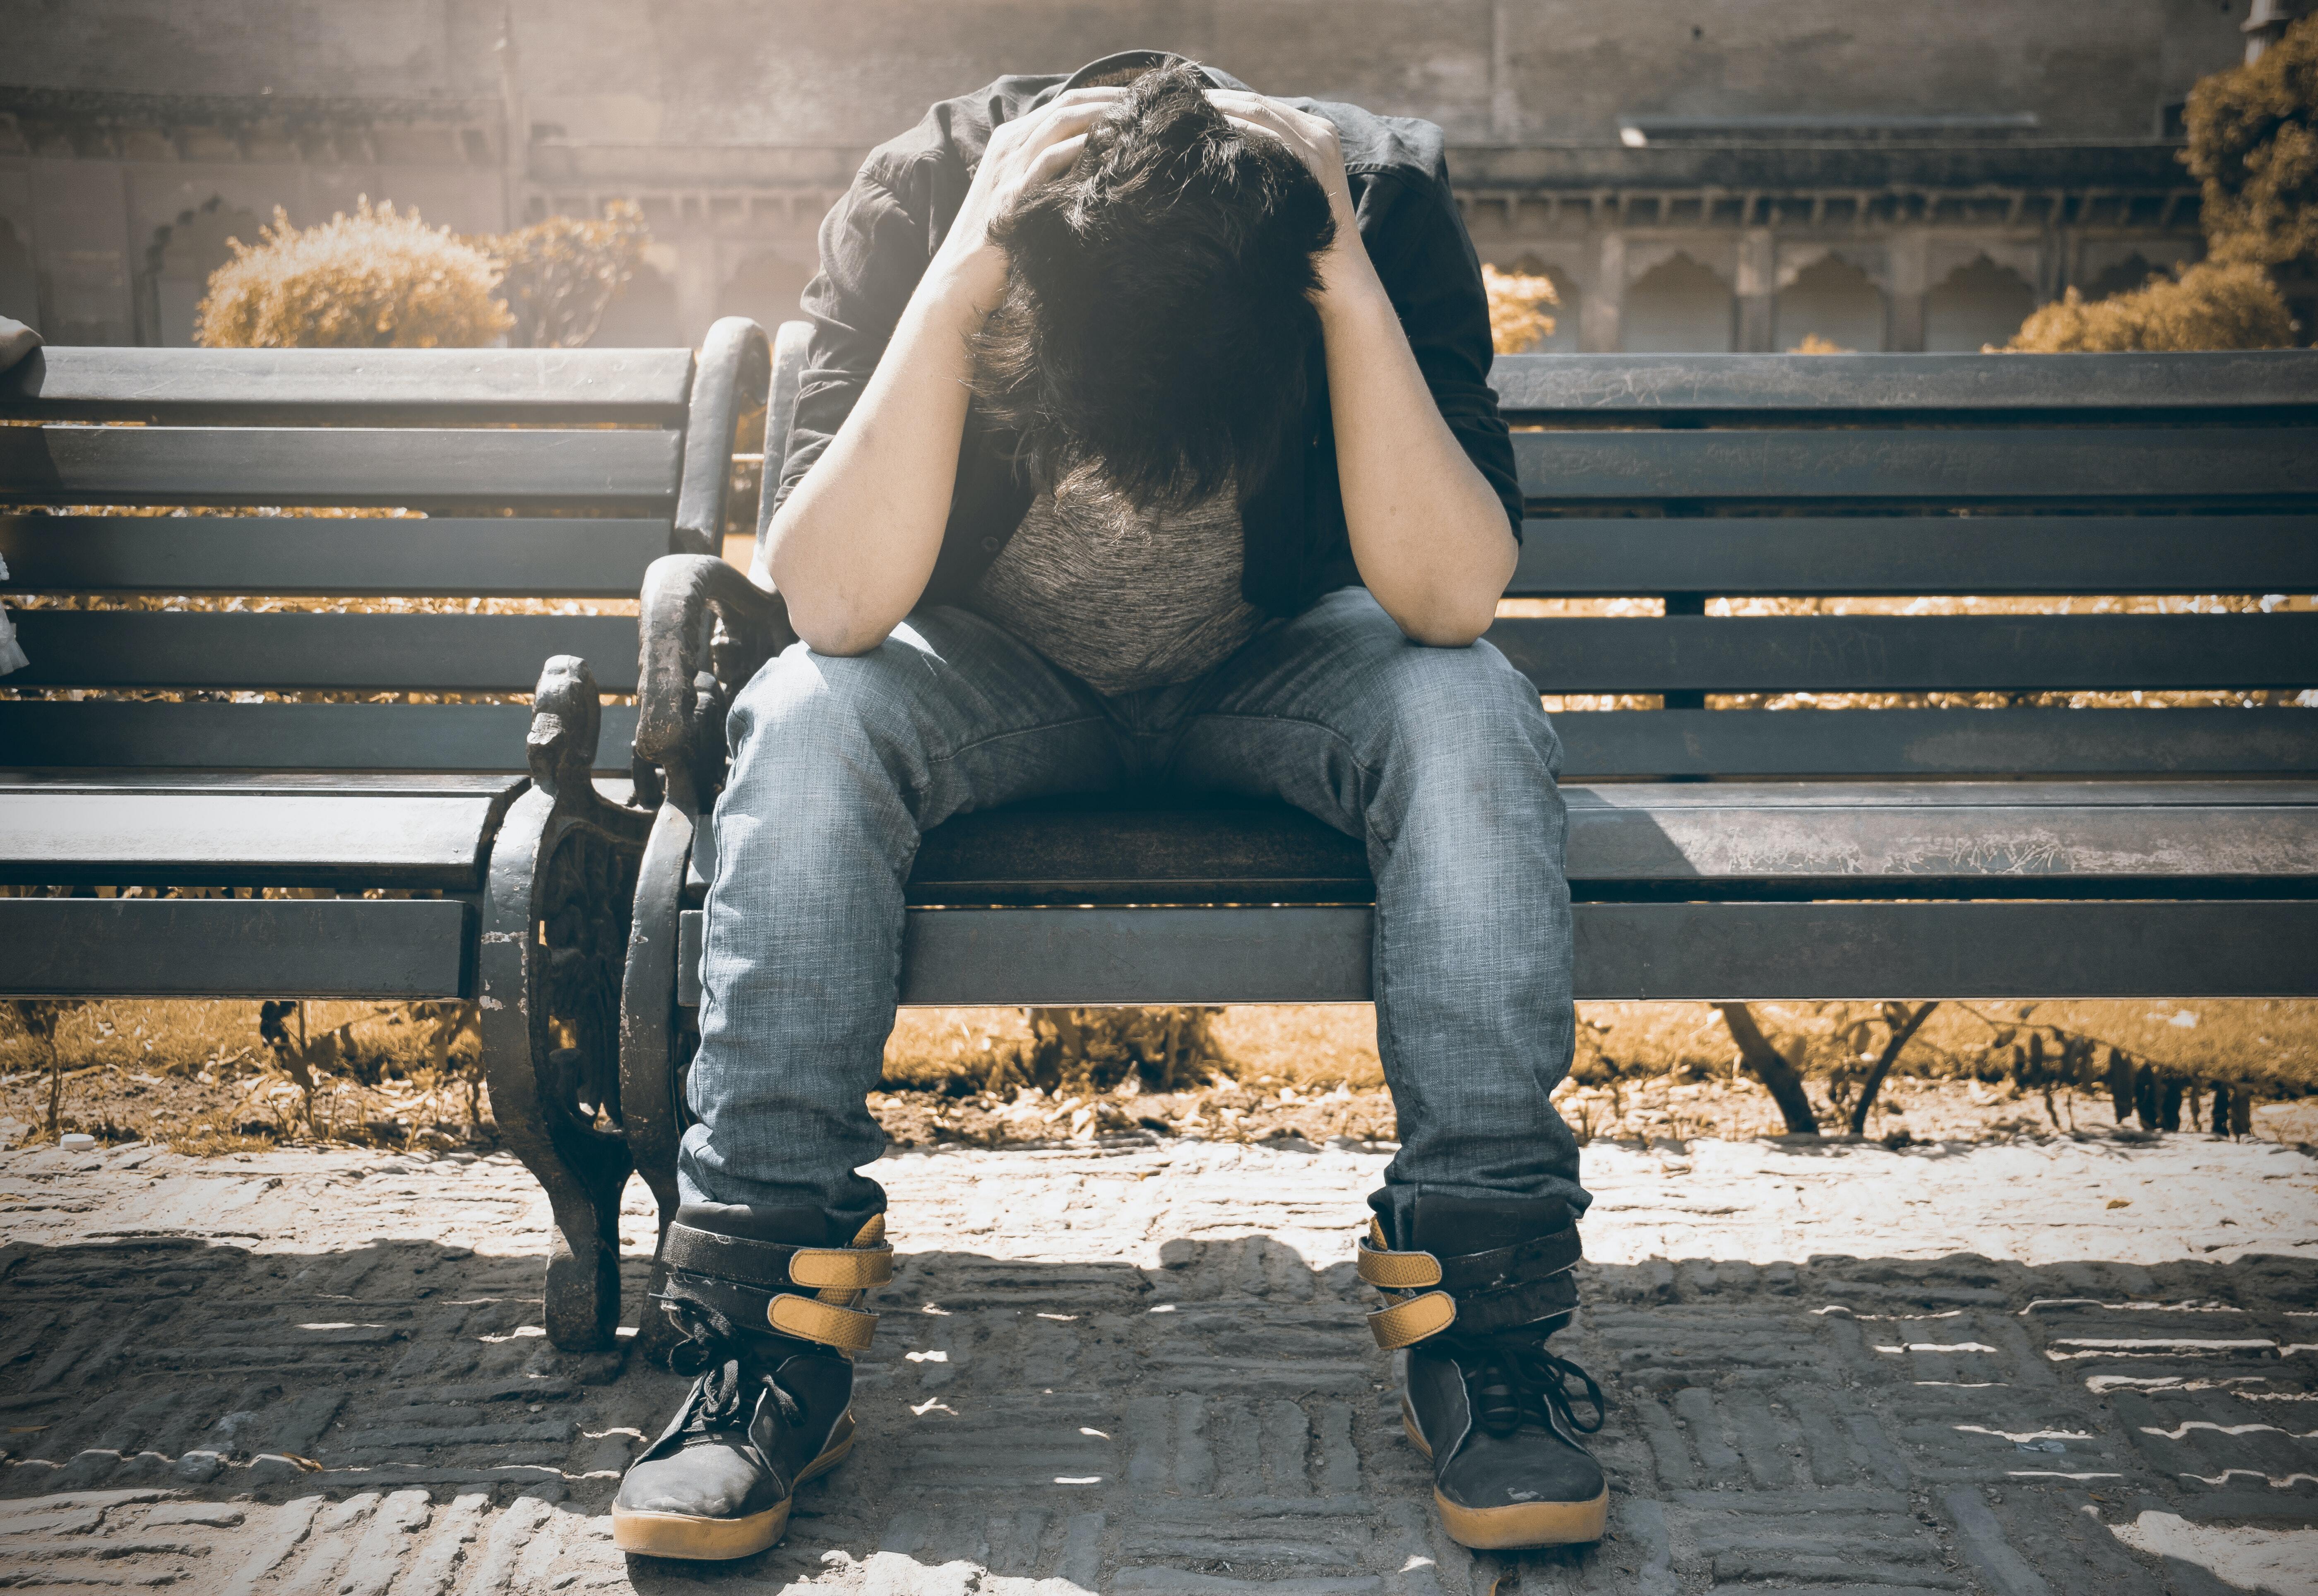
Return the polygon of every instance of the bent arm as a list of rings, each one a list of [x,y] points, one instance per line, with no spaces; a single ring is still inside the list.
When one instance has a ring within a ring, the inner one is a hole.
[[[1519,551],[1503,502],[1456,439],[1429,390],[1391,301],[1362,254],[1343,282],[1331,282],[1320,304],[1341,490],[1353,559],[1370,592],[1412,641],[1433,646],[1463,647],[1477,640],[1494,619],[1496,603],[1514,572]],[[1355,232],[1350,249],[1361,250]]]
[[[973,300],[938,260],[913,293],[871,379],[830,445],[774,516],[769,530],[768,569],[798,636],[822,654],[858,654],[878,646],[915,605],[931,574],[949,512],[957,453],[968,408],[969,336],[980,316]]]
[[[1517,561],[1518,546],[1505,503],[1458,440],[1426,381],[1390,295],[1362,241],[1337,132],[1327,120],[1251,93],[1217,90],[1209,98],[1247,130],[1281,139],[1306,164],[1328,194],[1336,223],[1334,240],[1316,263],[1321,282],[1316,303],[1321,318],[1341,494],[1353,560],[1369,591],[1413,641],[1443,647],[1469,646],[1487,629]]]
[[[856,655],[877,647],[916,604],[934,569],[949,515],[957,457],[968,414],[972,363],[969,339],[1003,293],[1007,265],[988,228],[1029,187],[1069,168],[1084,145],[1086,129],[1119,97],[1117,89],[1082,89],[1062,95],[1029,116],[995,129],[956,220],[918,282],[868,381],[826,449],[774,515],[769,529],[768,569],[798,636],[819,653]]]

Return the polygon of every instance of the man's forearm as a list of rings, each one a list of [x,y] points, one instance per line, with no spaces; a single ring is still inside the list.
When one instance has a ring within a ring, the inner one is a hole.
[[[968,408],[970,300],[931,271],[911,300],[863,394],[827,449],[773,518],[769,569],[798,635],[820,653],[854,654],[876,647],[915,605],[933,569],[949,510],[957,451]]]
[[[1501,502],[1441,416],[1387,294],[1363,258],[1329,286],[1321,304],[1340,483],[1353,558],[1370,591],[1413,641],[1452,648],[1472,642],[1490,623],[1497,599],[1513,573],[1518,551]]]

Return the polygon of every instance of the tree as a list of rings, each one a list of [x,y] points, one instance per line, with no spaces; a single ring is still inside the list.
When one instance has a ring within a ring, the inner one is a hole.
[[[468,347],[491,345],[513,324],[513,318],[492,296],[499,276],[489,256],[443,229],[428,229],[416,212],[398,214],[391,202],[373,207],[365,195],[355,212],[303,230],[294,228],[280,207],[255,245],[231,239],[234,257],[212,273],[197,317],[197,337],[210,347]]]
[[[623,200],[607,204],[602,219],[593,220],[558,216],[509,233],[470,240],[491,258],[502,275],[502,294],[514,318],[509,342],[523,347],[578,347],[594,336],[607,309],[640,267],[650,238],[638,205]]]
[[[2007,348],[2039,352],[2250,349],[2291,345],[2296,328],[2274,277],[2280,268],[2305,273],[2318,258],[2318,16],[2296,22],[2254,62],[2209,76],[2195,85],[2187,105],[2188,146],[2180,157],[2201,185],[2207,260],[2106,300],[2085,302],[2076,291],[2033,313]]]
[[[2276,266],[2318,256],[2318,15],[2297,21],[2254,62],[2203,78],[2192,88],[2186,110],[2188,146],[2181,158],[2202,186],[2202,220],[2213,259]]]

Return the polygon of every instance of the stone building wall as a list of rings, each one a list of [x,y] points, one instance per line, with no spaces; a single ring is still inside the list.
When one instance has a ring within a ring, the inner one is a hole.
[[[1551,273],[1565,292],[1558,348],[1788,348],[1809,334],[1848,348],[1975,348],[2066,285],[2117,286],[2196,251],[2196,196],[2176,161],[2179,103],[2196,77],[2242,58],[2249,0],[1666,0],[1636,8],[1549,0],[0,0],[0,307],[69,342],[185,342],[206,272],[280,204],[299,222],[322,219],[367,193],[466,231],[634,197],[653,227],[651,270],[617,308],[598,341],[688,341],[721,312],[782,319],[813,268],[816,225],[869,145],[914,121],[926,104],[1011,70],[1065,70],[1119,47],[1162,44],[1211,60],[1264,91],[1342,99],[1439,121],[1452,139],[1451,174],[1484,258]]]

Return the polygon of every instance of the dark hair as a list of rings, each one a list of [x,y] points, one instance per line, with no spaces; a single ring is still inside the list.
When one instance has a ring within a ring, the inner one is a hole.
[[[1074,171],[1026,193],[992,230],[1010,258],[1006,294],[975,340],[975,393],[988,419],[1020,433],[1022,457],[1045,484],[1088,469],[1139,506],[1190,503],[1235,479],[1244,495],[1266,475],[1305,399],[1304,361],[1319,331],[1315,258],[1334,238],[1327,196],[1300,160],[1276,139],[1246,136],[1208,100],[1197,68],[1177,65],[1135,78],[1121,103],[1093,128]]]

